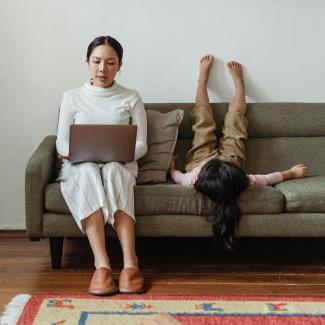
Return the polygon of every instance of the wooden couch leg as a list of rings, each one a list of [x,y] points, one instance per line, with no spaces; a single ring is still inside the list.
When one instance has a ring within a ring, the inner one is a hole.
[[[50,237],[49,240],[50,246],[51,260],[52,268],[55,269],[60,269],[61,267],[61,262],[63,246],[63,242],[64,238],[62,237]]]

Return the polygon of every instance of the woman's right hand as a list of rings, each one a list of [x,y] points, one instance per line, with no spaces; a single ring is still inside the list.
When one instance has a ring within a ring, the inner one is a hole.
[[[64,159],[69,160],[69,156],[64,156],[58,155],[58,157],[59,159],[64,160]]]

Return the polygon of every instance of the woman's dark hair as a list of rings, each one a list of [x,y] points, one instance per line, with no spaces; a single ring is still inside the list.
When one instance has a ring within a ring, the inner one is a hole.
[[[122,62],[123,54],[123,49],[121,45],[117,40],[110,36],[102,36],[95,38],[89,45],[87,51],[87,61],[88,63],[91,54],[95,47],[102,45],[108,45],[112,47],[115,51],[117,55],[119,60],[119,64],[123,63]]]
[[[242,214],[237,202],[237,200],[242,192],[248,187],[249,183],[247,175],[241,168],[230,162],[217,159],[214,159],[207,162],[202,168],[194,185],[194,188],[204,196],[208,197],[212,203],[212,210],[215,217],[215,222],[213,225],[213,231],[217,247],[221,245],[224,250],[229,251],[233,250],[235,245],[235,231]]]

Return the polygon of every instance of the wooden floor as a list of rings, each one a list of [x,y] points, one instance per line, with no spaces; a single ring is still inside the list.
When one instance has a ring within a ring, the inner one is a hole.
[[[325,296],[325,239],[252,239],[240,239],[237,251],[229,255],[216,252],[213,247],[210,239],[195,239],[167,238],[163,239],[147,238],[138,238],[137,243],[137,249],[141,265],[150,293],[173,293],[196,294],[231,295],[302,295]],[[51,269],[48,239],[43,239],[38,242],[30,242],[21,231],[6,232],[2,231],[0,235],[0,313],[5,305],[14,296],[21,293],[85,293],[93,271],[91,253],[86,239],[65,240],[64,247],[62,269],[58,270]],[[109,238],[108,247],[115,278],[117,279],[122,265],[120,246],[115,238]]]

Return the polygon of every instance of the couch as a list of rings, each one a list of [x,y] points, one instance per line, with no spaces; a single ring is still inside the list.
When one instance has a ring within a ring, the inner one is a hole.
[[[244,215],[235,234],[240,237],[325,237],[325,103],[253,103],[247,105],[247,117],[249,121],[246,151],[246,173],[265,173],[284,170],[297,163],[303,162],[309,166],[309,178],[290,180],[271,187],[261,186],[247,188],[238,201]],[[78,228],[62,196],[59,184],[55,180],[58,174],[59,165],[55,146],[56,136],[50,135],[45,138],[29,159],[26,169],[25,194],[26,212],[26,234],[32,240],[38,240],[42,237],[49,238],[53,268],[60,268],[64,237],[79,237],[83,235]],[[211,208],[211,203],[195,192],[192,187],[182,187],[172,183],[168,178],[166,182],[155,184],[144,184],[135,186],[136,235],[142,237],[212,237],[211,224],[206,220]],[[183,170],[185,154],[191,145],[192,132],[189,114],[192,107],[191,103],[156,103],[145,105],[146,109],[167,112],[179,108],[184,110],[184,117],[180,126],[175,151],[179,156],[177,167]],[[219,136],[228,103],[212,104]],[[114,234],[112,228],[106,225],[107,237]]]

